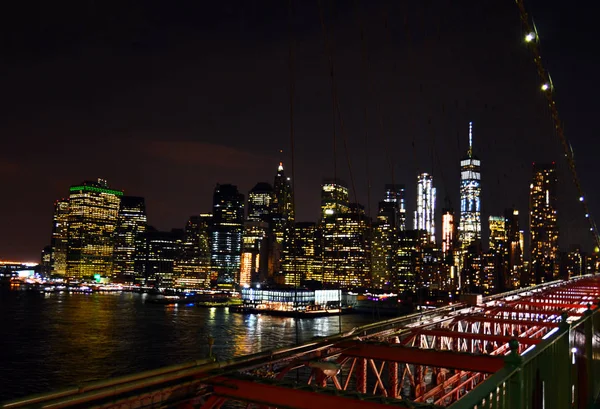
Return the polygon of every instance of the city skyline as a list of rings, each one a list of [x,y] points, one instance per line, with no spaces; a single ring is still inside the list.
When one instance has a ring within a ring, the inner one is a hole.
[[[1,213],[12,215],[1,219],[0,258],[36,260],[46,240],[54,200],[64,195],[64,185],[102,175],[128,194],[146,197],[148,216],[159,230],[184,225],[189,215],[209,207],[215,180],[237,184],[244,193],[271,171],[271,164],[282,159],[290,163],[289,137],[287,7],[270,4],[267,22],[260,7],[232,17],[225,6],[213,5],[207,10],[182,5],[162,20],[150,6],[134,20],[146,24],[148,32],[116,24],[95,38],[83,27],[72,27],[74,10],[48,10],[48,31],[25,33],[32,26],[19,12],[5,28],[25,34],[12,36],[1,50],[11,65],[6,65],[3,134],[1,182],[12,199],[0,205]],[[364,159],[369,158],[371,181],[406,184],[407,213],[414,213],[414,174],[431,172],[436,180],[439,200],[448,196],[458,210],[456,155],[465,151],[464,122],[472,119],[478,128],[478,155],[482,158],[487,181],[481,195],[486,214],[500,214],[506,205],[525,210],[527,190],[519,181],[529,177],[529,163],[557,160],[559,180],[565,182],[559,198],[564,214],[580,214],[580,210],[555,139],[528,53],[519,42],[519,22],[511,4],[474,4],[456,8],[443,5],[426,10],[418,5],[407,7],[370,2],[361,4],[374,92],[364,96],[365,77],[361,72],[361,42],[352,7],[341,5],[334,12],[326,9],[326,21],[336,39],[335,58],[344,133],[338,133],[337,176],[352,184],[341,139],[346,137],[354,178],[353,194],[374,217],[376,184],[372,187],[369,207]],[[295,132],[296,136],[295,173],[297,196],[307,198],[296,203],[297,221],[317,219],[319,197],[313,193],[324,175],[333,175],[328,69],[316,6],[299,4],[293,29],[297,39]],[[565,122],[593,215],[597,214],[599,200],[592,188],[598,172],[593,162],[595,100],[578,90],[587,88],[582,79],[592,77],[595,56],[591,56],[575,35],[583,28],[586,40],[598,35],[578,19],[577,31],[569,10],[564,11],[558,2],[533,2],[532,7],[557,91],[557,102]],[[560,220],[561,240],[585,244],[591,242],[584,220]],[[364,149],[364,104],[368,109],[368,149]],[[565,56],[566,49],[583,62],[574,68]],[[391,34],[383,31],[382,12],[388,11]],[[88,27],[98,27],[105,15],[100,12]],[[420,25],[422,19],[433,22],[430,30]],[[383,128],[379,124],[376,106],[380,106]],[[71,28],[78,36],[62,36]],[[64,42],[64,38],[80,38],[80,42]],[[240,73],[239,66],[256,67]],[[210,45],[203,38],[218,39]],[[522,211],[520,225],[527,225]],[[185,34],[176,27],[187,27]]]

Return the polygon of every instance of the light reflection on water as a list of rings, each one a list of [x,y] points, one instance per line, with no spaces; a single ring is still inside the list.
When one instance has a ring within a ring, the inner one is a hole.
[[[223,360],[231,357],[294,344],[296,340],[296,328],[293,318],[274,317],[265,315],[244,315],[230,312],[227,308],[201,308],[186,306],[164,306],[144,303],[145,295],[129,293],[59,294],[44,294],[32,292],[0,292],[0,401],[89,381],[121,375],[208,357],[208,336],[215,338],[213,350],[218,359]],[[333,334],[339,331],[338,316],[298,320],[298,336],[300,342]],[[356,326],[371,322],[372,317],[351,315],[342,317],[342,328],[345,332]]]

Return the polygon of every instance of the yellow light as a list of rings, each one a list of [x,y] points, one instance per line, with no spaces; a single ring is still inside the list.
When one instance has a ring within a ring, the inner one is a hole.
[[[531,32],[525,36],[525,41],[529,43],[530,42],[531,42],[536,38],[535,33]]]
[[[547,83],[543,83],[541,87],[542,91],[546,91],[550,88],[548,84]]]

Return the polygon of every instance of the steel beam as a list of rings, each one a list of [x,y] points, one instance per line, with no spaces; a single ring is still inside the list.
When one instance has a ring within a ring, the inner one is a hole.
[[[397,362],[443,368],[460,369],[471,371],[489,373],[493,373],[504,366],[504,360],[500,357],[488,355],[477,355],[444,350],[423,349],[400,346],[389,344],[378,344],[372,343],[356,342],[354,346],[349,346],[344,352],[345,355],[361,358],[380,360],[390,362]]]
[[[460,320],[472,322],[482,322],[494,324],[504,324],[515,325],[534,326],[547,327],[551,328],[559,326],[561,322],[551,322],[543,321],[527,320],[509,319],[495,318],[491,318],[483,316],[469,316],[467,317],[458,317],[457,320]]]
[[[318,388],[309,386],[299,387],[285,386],[261,379],[245,379],[225,377],[217,377],[212,380],[214,394],[219,397],[247,402],[251,402],[268,407],[280,407],[291,409],[333,408],[356,409],[388,409],[392,407],[415,408],[431,406],[409,403],[414,406],[409,406],[401,400],[382,397],[371,397],[364,395],[358,400],[356,394],[340,391],[333,393],[331,389]]]
[[[420,333],[423,335],[445,337],[456,339],[464,339],[484,341],[489,341],[501,343],[507,343],[515,337],[508,336],[494,335],[476,333],[453,331],[443,330],[425,330]],[[517,339],[520,343],[530,345],[540,344],[541,339],[536,338],[518,337]]]

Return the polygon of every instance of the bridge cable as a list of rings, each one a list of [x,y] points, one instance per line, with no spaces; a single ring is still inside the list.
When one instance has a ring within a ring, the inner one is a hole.
[[[542,63],[539,42],[539,36],[535,24],[531,23],[528,14],[525,9],[523,0],[515,0],[520,13],[520,18],[526,42],[533,54],[533,60],[537,69],[538,76],[542,82],[541,89],[544,93],[548,106],[550,110],[555,129],[567,159],[572,178],[579,195],[579,200],[582,204],[585,213],[585,217],[588,221],[596,246],[600,247],[600,236],[596,225],[590,213],[587,201],[576,170],[573,152],[565,136],[562,122],[560,119],[553,95],[554,87],[550,75]]]

